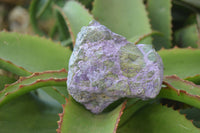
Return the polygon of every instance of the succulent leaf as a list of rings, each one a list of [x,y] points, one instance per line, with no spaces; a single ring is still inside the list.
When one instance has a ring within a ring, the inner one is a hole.
[[[66,2],[66,3],[62,9],[58,7],[56,7],[57,9],[63,17],[65,20],[65,22],[69,29],[72,40],[73,43],[75,44],[76,37],[78,33],[81,29],[81,27],[88,25],[88,24],[92,19],[93,21],[93,16],[87,11],[85,7],[76,1],[70,1]]]
[[[64,41],[62,40],[68,40],[69,38],[72,39],[70,38],[69,27],[68,29],[67,24],[59,9],[58,8],[60,7],[56,7],[55,10],[57,21],[57,25],[59,32],[59,36],[60,40]]]
[[[63,113],[59,114],[60,118],[60,121],[58,121],[59,128],[57,129],[57,133],[65,133],[69,132],[76,133],[116,133],[116,132],[120,118],[123,113],[124,107],[125,109],[126,102],[123,103],[116,108],[112,111],[108,113],[106,113],[99,115],[95,115],[90,112],[71,98],[67,100],[65,105],[63,107]]]
[[[179,133],[177,132],[186,133],[190,132],[195,133],[199,133],[200,131],[200,129],[196,128],[192,123],[192,122],[186,119],[184,115],[182,115],[177,111],[176,111],[171,108],[166,107],[161,105],[154,104],[150,104],[141,109],[137,112],[131,118],[124,126],[118,128],[117,133],[131,133],[135,132],[142,133],[170,133],[168,132],[175,133]]]
[[[40,0],[35,0],[31,2],[29,10],[30,16],[30,21],[32,25],[34,31],[39,35],[44,35],[44,34],[40,29],[37,22],[37,16],[36,18],[37,14],[37,9],[40,2]]]
[[[200,62],[199,60],[200,56],[200,51],[199,49],[185,48],[184,49],[178,48],[172,48],[174,49],[167,50],[165,49],[158,51],[158,53],[161,57],[163,61],[164,69],[164,75],[167,76],[174,75],[174,74],[183,79],[184,79],[190,76],[194,76],[198,74],[200,74],[200,68],[199,70]]]
[[[3,89],[5,84],[10,84],[16,81],[14,78],[9,77],[6,75],[4,75],[0,74],[0,91]]]
[[[198,74],[194,76],[190,76],[184,79],[190,81],[196,84],[196,85],[200,85],[200,74]]]
[[[18,75],[22,76],[26,76],[31,74],[32,73],[28,71],[22,67],[14,64],[11,62],[7,60],[0,58],[0,68],[4,70],[6,70]]]
[[[181,109],[180,112],[181,114],[185,114],[187,119],[192,120],[193,124],[197,127],[200,128],[200,109],[194,108],[189,108],[185,109]]]
[[[187,3],[197,8],[200,8],[200,1],[198,0],[178,0],[186,3]]]
[[[26,93],[31,91],[32,90],[37,89],[41,87],[50,86],[65,86],[66,84],[67,77],[67,73],[64,69],[60,71],[48,71],[41,73],[33,73],[31,76],[27,77],[23,77],[21,78],[16,82],[10,85],[8,85],[1,91],[0,92],[0,105],[2,105],[12,99],[20,96]]]
[[[128,99],[127,102],[126,108],[124,109],[123,114],[120,119],[119,127],[117,128],[119,128],[126,124],[126,121],[127,123],[129,119],[142,108],[144,107],[152,101],[153,100],[148,100],[144,101],[139,99]]]
[[[159,49],[163,47],[165,48],[169,48],[172,46],[171,43],[172,26],[171,22],[172,20],[171,13],[171,9],[172,5],[171,4],[172,0],[148,0],[147,6],[147,10],[149,14],[150,22],[152,26],[152,29],[160,32],[164,35],[160,36],[156,35],[153,36],[153,43],[156,49]]]
[[[59,120],[58,113],[61,112],[61,109],[54,106],[53,107],[47,104],[39,99],[34,95],[28,94],[21,96],[5,105],[0,108],[0,132],[5,133],[13,133],[11,132],[20,133],[55,133],[56,131],[57,125],[56,121]]]
[[[139,37],[145,34],[151,33],[151,30],[145,7],[142,0],[128,0],[124,1],[120,0],[95,0],[92,12],[94,15],[95,19],[99,21],[102,24],[106,26],[114,32],[123,36],[127,38],[128,40],[132,38]],[[151,38],[149,38],[147,42],[147,43],[151,44]]]
[[[61,89],[66,90],[67,90],[67,88],[62,86],[52,86],[50,87],[43,87],[36,92],[39,93],[42,91],[43,91],[50,96],[50,99],[51,97],[53,101],[54,100],[59,103],[61,104],[59,105],[65,104],[65,98],[69,96],[66,96],[56,88],[60,87],[64,87]],[[46,97],[44,96],[43,98],[43,92],[40,96],[41,99],[43,99]],[[50,100],[49,99],[45,100],[47,99],[43,100],[46,101],[49,103],[50,103]]]
[[[189,46],[193,48],[197,48],[198,46],[198,41],[200,40],[199,38],[197,26],[196,24],[191,24],[193,25],[190,25],[179,30],[175,32],[175,42],[178,46],[183,48],[185,47],[189,47]]]
[[[200,88],[199,86],[194,84],[194,83],[189,81],[183,80],[176,76],[168,76],[164,78],[164,85],[166,85],[166,87],[162,87],[162,88],[158,96],[159,97],[174,100],[182,102],[198,108],[200,108]]]
[[[71,50],[67,48],[65,48],[60,45],[59,44],[47,39],[35,36],[25,35],[17,33],[0,32],[0,37],[0,68],[11,72],[16,74],[20,76],[27,76],[31,75],[32,72],[41,72],[49,70],[59,70],[63,68],[68,69],[68,61],[71,54]],[[55,89],[49,88],[48,91],[52,91]],[[54,93],[48,93],[55,97]]]
[[[31,74],[31,72],[40,72],[50,70],[59,70],[63,68],[67,69],[68,67],[68,61],[71,54],[71,50],[63,47],[60,45],[56,43],[46,39],[35,36],[25,35],[17,33],[0,32],[0,64],[0,68],[2,68],[12,72],[20,76],[27,76]]]

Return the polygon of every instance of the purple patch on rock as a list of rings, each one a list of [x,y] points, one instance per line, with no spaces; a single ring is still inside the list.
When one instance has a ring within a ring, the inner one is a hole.
[[[127,41],[126,38],[111,31],[106,27],[100,24],[96,21],[92,21],[88,26],[84,26],[78,34],[75,46],[69,62],[69,68],[67,85],[69,94],[77,101],[81,103],[88,109],[92,112],[96,114],[100,113],[108,106],[115,101],[121,98],[127,97],[132,98],[140,98],[144,100],[156,97],[160,91],[163,78],[163,66],[161,58],[151,46],[152,45],[141,44],[135,45],[132,43]]]

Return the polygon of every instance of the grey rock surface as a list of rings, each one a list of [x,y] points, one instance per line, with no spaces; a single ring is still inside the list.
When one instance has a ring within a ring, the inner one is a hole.
[[[67,84],[69,94],[77,101],[81,103],[88,109],[92,112],[96,114],[101,112],[109,105],[118,99],[126,97],[131,98],[140,98],[144,100],[156,97],[160,91],[163,78],[163,66],[162,61],[160,57],[152,47],[151,45],[141,44],[135,45],[127,41],[126,38],[111,31],[106,27],[102,25],[95,21],[92,21],[89,25],[82,28],[77,37],[76,43],[72,54],[69,63],[69,68]]]

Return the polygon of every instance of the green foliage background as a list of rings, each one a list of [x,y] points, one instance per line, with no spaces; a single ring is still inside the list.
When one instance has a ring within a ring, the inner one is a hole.
[[[57,131],[57,133],[129,133],[167,133],[171,132],[192,133],[198,133],[200,125],[200,68],[199,70],[200,62],[200,4],[199,0],[112,0],[70,0],[66,1],[62,0],[32,0],[31,2],[23,6],[29,10],[30,20],[32,29],[35,35],[30,35],[4,31],[0,31],[0,132],[5,133],[53,133]],[[74,46],[77,34],[83,26],[87,26],[90,21],[95,19],[106,26],[114,32],[124,36],[131,42],[136,45],[140,43],[145,43],[153,46],[157,50],[163,61],[164,65],[164,79],[162,88],[160,93],[155,99],[144,101],[137,99],[122,99],[112,104],[101,114],[95,115],[90,112],[68,95],[66,83],[67,77],[68,62]],[[45,30],[41,28],[41,22],[45,25],[50,20],[53,24]]]

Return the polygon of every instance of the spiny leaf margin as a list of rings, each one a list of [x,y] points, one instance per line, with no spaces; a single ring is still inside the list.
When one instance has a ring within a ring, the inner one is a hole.
[[[128,0],[124,1],[120,0],[95,0],[94,3],[92,12],[96,20],[100,22],[102,24],[106,26],[112,31],[123,36],[127,38],[128,40],[132,38],[136,38],[149,33],[151,32],[151,30],[148,17],[147,18],[147,13],[145,9],[145,6],[141,0]],[[147,42],[151,44],[151,39]],[[112,5],[112,8],[109,6]]]
[[[151,25],[153,30],[156,30],[162,33],[164,35],[160,36],[154,36],[153,39],[153,44],[154,44],[156,49],[159,49],[163,47],[168,48],[169,48],[173,45],[171,44],[172,38],[172,19],[171,14],[172,4],[172,0],[159,0],[161,1],[153,0],[149,0],[147,1],[147,5],[148,17],[149,15]]]
[[[80,31],[83,26],[87,26],[91,20],[94,20],[93,16],[89,12],[83,5],[76,1],[68,1],[64,6],[62,9],[60,7],[56,6],[53,7],[58,10],[65,20],[69,30],[72,40],[72,41],[75,46],[76,35],[77,37],[78,32],[80,32]]]
[[[150,104],[141,109],[135,113],[131,119],[125,125],[118,129],[118,133],[131,133],[134,131],[138,132],[139,133],[161,133],[159,132],[165,133],[174,132],[189,133],[187,132],[198,133],[199,131],[199,129],[195,127],[192,123],[192,122],[187,120],[184,115],[182,115],[177,111],[171,108],[157,104],[153,103],[155,104]]]
[[[108,113],[105,113],[97,115],[93,114],[87,110],[70,97],[69,99],[66,99],[66,103],[67,104],[63,105],[63,113],[59,113],[60,119],[57,123],[58,123],[58,126],[57,133],[62,133],[71,131],[72,132],[77,132],[81,131],[83,133],[92,133],[94,132],[99,133],[103,132],[105,133],[109,133],[111,132],[116,133],[117,128],[120,120],[120,118],[126,105],[126,101],[125,101],[120,105],[112,111]],[[73,126],[78,126],[72,121],[76,121],[77,119],[79,122],[82,126],[89,121],[90,121],[90,123],[86,125],[88,126],[87,129],[84,125],[84,129],[80,129],[81,127],[78,128],[76,127],[73,128]],[[79,117],[77,113],[81,113],[81,117],[78,119],[72,116],[74,116]],[[84,122],[82,123],[80,122],[83,118],[84,120]],[[84,119],[85,115],[87,118],[88,119]],[[109,131],[106,130],[106,128],[109,128]],[[70,114],[68,113],[71,112]],[[71,126],[68,125],[70,124]]]
[[[17,81],[14,83],[10,85],[6,85],[4,89],[1,91],[0,92],[0,106],[12,99],[20,96],[26,93],[31,91],[32,90],[37,89],[41,87],[50,86],[66,86],[67,75],[67,71],[64,69],[57,71],[49,71],[38,73],[33,73],[31,76],[27,77],[22,77]]]
[[[68,67],[68,63],[70,56],[72,52],[69,48],[62,47],[59,43],[54,42],[51,40],[43,37],[34,36],[25,34],[21,34],[13,32],[0,32],[0,58],[6,61],[12,62],[12,64],[14,64],[23,68],[27,71],[30,72],[41,72],[49,70],[59,70],[63,68],[67,69]],[[9,70],[7,70],[16,73],[18,72]],[[26,76],[28,75],[26,71],[25,76]],[[4,66],[4,67],[8,68],[10,67]],[[24,75],[18,75],[20,76],[24,76]]]
[[[173,76],[166,76],[164,79],[163,84],[167,87],[162,87],[162,88],[158,96],[160,98],[164,98],[174,100],[188,104],[195,107],[200,108],[200,87],[195,84],[192,82],[185,80],[182,79],[175,75],[171,75]]]
[[[199,74],[200,74],[200,70],[199,68],[200,64],[199,59],[200,55],[200,51],[199,49],[187,48],[181,48],[175,47],[172,49],[167,49],[169,50],[163,49],[161,49],[158,53],[161,57],[163,61],[164,69],[164,76],[168,76],[176,74],[179,77],[183,79],[187,78],[189,76],[193,76]],[[187,68],[193,68],[191,69],[187,70],[189,69]]]

